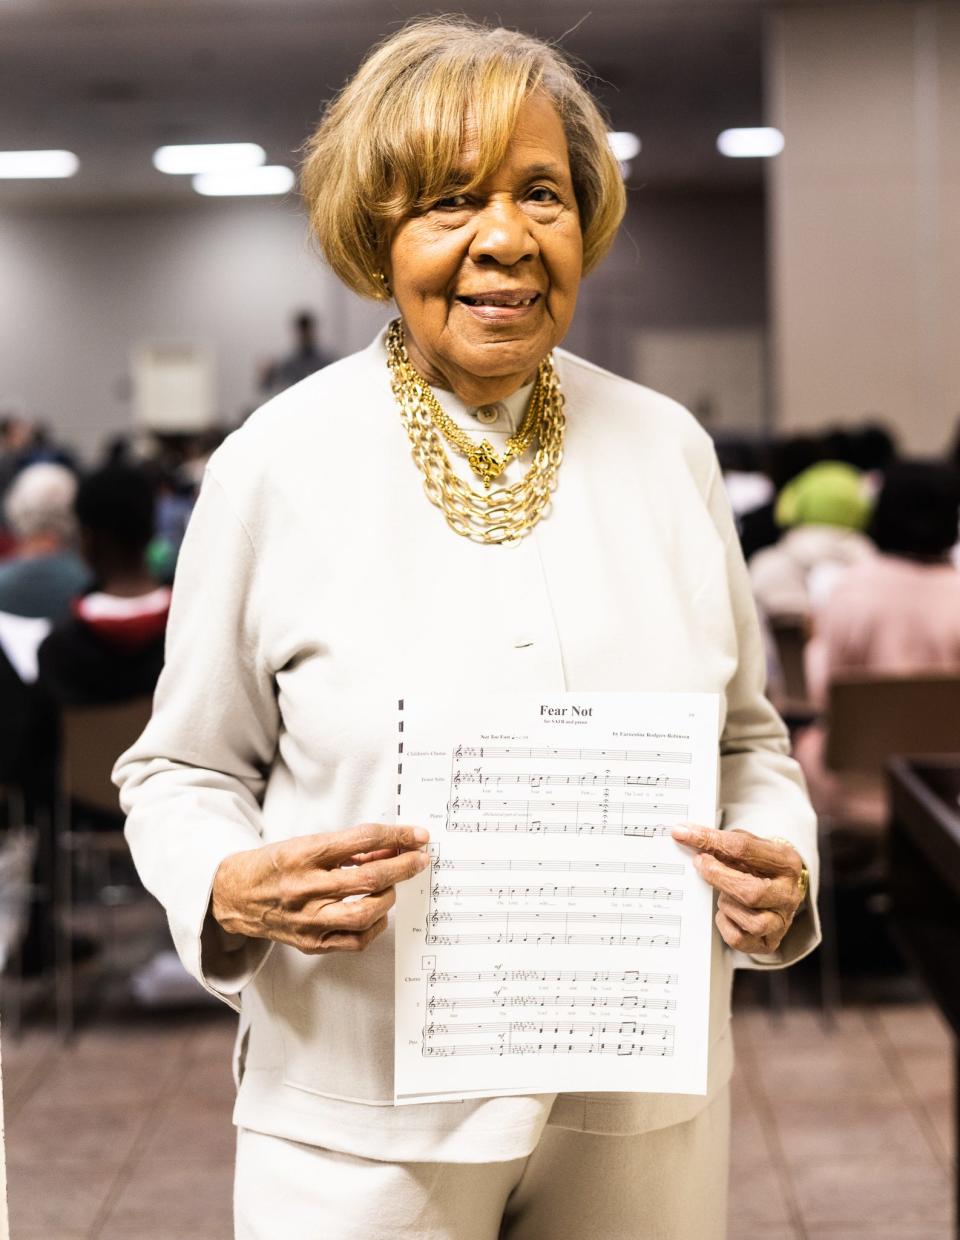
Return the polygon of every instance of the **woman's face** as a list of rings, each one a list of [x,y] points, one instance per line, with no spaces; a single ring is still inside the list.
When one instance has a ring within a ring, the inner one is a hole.
[[[388,277],[405,326],[406,343],[412,361],[433,385],[451,389],[468,404],[484,403],[507,396],[532,378],[541,359],[565,336],[573,316],[582,268],[582,235],[563,128],[553,105],[541,94],[524,102],[503,163],[480,187],[470,193],[441,200],[425,212],[402,219],[390,240]],[[463,150],[464,174],[475,160],[475,143],[468,137]]]

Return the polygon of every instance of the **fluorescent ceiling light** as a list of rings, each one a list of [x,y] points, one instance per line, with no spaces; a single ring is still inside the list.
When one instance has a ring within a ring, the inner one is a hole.
[[[10,151],[0,152],[0,179],[34,179],[63,178],[72,176],[79,170],[79,161],[76,155],[67,150],[35,150],[33,151]]]
[[[766,158],[776,156],[784,149],[784,136],[777,128],[767,127],[735,128],[725,130],[718,136],[717,147],[721,154],[733,158]]]
[[[610,147],[616,159],[622,163],[632,160],[638,155],[641,149],[641,142],[638,136],[634,133],[622,131],[609,131],[607,136]]]
[[[254,143],[223,143],[215,144],[173,145],[160,147],[154,153],[152,159],[154,167],[164,173],[173,175],[196,174],[211,172],[226,172],[254,168],[263,164],[267,155],[262,147]]]
[[[295,176],[292,170],[284,166],[262,166],[244,171],[205,173],[195,176],[192,182],[193,188],[201,195],[212,196],[280,195],[288,191],[295,185]]]

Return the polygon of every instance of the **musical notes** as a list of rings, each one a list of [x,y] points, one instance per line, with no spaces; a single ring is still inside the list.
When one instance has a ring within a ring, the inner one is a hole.
[[[572,821],[553,821],[536,819],[522,820],[497,820],[451,821],[447,822],[447,831],[465,834],[505,833],[519,834],[610,835],[652,839],[668,836],[670,828],[665,825],[646,825],[623,823],[592,822],[588,820]]]
[[[618,912],[558,912],[538,910],[524,910],[518,913],[491,911],[460,912],[434,909],[428,918],[432,924],[480,925],[487,928],[498,926],[509,927],[512,921],[515,925],[529,920],[539,926],[544,925],[562,927],[565,931],[568,926],[581,924],[593,927],[654,924],[680,926],[681,916],[652,913]]]
[[[556,759],[562,761],[621,761],[635,763],[649,762],[691,764],[693,753],[673,750],[578,749],[543,747],[534,748],[510,746],[469,746],[457,745],[453,752],[454,761],[458,763],[465,759],[513,758],[528,760]]]
[[[523,871],[567,872],[575,870],[585,872],[679,875],[684,872],[684,864],[677,862],[632,862],[579,859],[575,861],[553,858],[531,858],[513,859],[507,858],[474,860],[453,858],[436,855],[433,864],[433,872],[455,872],[503,871],[512,873]]]
[[[639,1025],[635,1022],[592,1022],[586,1021],[552,1022],[520,1021],[446,1024],[435,1022],[431,1020],[423,1032],[427,1040],[444,1037],[482,1035],[487,1037],[504,1036],[513,1037],[519,1034],[530,1034],[540,1036],[574,1036],[578,1034],[585,1034],[590,1037],[609,1034],[642,1038],[647,1037],[656,1037],[664,1041],[673,1039],[674,1026],[661,1024]]]
[[[607,1042],[566,1042],[542,1040],[535,1042],[512,1044],[503,1043],[481,1044],[452,1044],[424,1046],[423,1052],[424,1058],[446,1058],[456,1056],[514,1056],[556,1054],[580,1055],[653,1056],[663,1057],[673,1053],[673,1044],[661,1043]]]
[[[517,900],[566,898],[648,900],[681,900],[683,894],[681,889],[662,887],[576,886],[572,885],[504,886],[470,884],[459,886],[437,883],[432,889],[432,898],[474,899],[492,897],[498,900]]]
[[[680,937],[664,935],[597,934],[550,932],[531,929],[526,931],[504,930],[497,932],[458,934],[435,933],[429,930],[424,941],[429,945],[450,946],[454,945],[471,946],[512,944],[516,945],[549,946],[562,945],[620,947],[654,947],[675,948],[680,946]]]
[[[472,799],[455,796],[450,803],[450,813],[454,816],[462,811],[473,810],[484,812],[514,811],[529,815],[532,807],[535,813],[567,812],[594,814],[654,813],[686,816],[689,807],[683,803],[603,802],[599,801],[565,800]]]
[[[501,787],[505,785],[527,785],[534,788],[567,786],[596,788],[600,786],[630,788],[653,787],[687,790],[690,786],[690,779],[683,777],[674,777],[663,775],[649,776],[637,775],[633,776],[613,775],[608,772],[579,774],[517,772],[513,773],[501,772],[485,773],[481,766],[467,771],[455,770],[452,779],[453,788],[459,789],[463,785],[476,784],[485,789]]]
[[[589,973],[575,971],[564,976],[565,981],[592,989],[599,979],[608,983],[608,993],[545,992],[529,989],[530,983],[545,983],[553,979],[547,972],[525,971],[526,991],[512,992],[509,972],[501,971],[492,975],[462,974],[440,974],[432,971],[427,979],[427,1007],[421,1051],[424,1058],[485,1055],[566,1054],[673,1055],[676,1031],[673,1023],[646,1018],[645,1013],[673,1014],[677,1000],[621,992],[620,987],[627,982],[663,985],[670,975],[641,975],[638,971]],[[491,992],[444,994],[453,979],[495,980],[500,984]],[[475,1012],[499,1008],[505,1019],[458,1020],[460,1012]],[[544,1016],[546,1009],[566,1010],[571,1016]]]
[[[521,694],[463,704],[404,697],[400,819],[430,827],[429,869],[398,888],[396,919],[396,1102],[423,1101],[521,1091],[638,1090],[696,1092],[705,1088],[707,991],[712,913],[710,893],[670,834],[674,822],[714,820],[717,700],[707,695]],[[468,1081],[456,1063],[463,1056],[472,1058]]]
[[[428,978],[429,985],[446,984],[481,984],[494,983],[501,987],[508,983],[526,985],[536,982],[548,985],[561,984],[580,984],[591,986],[611,984],[623,986],[670,986],[678,984],[679,978],[676,973],[647,973],[636,970],[617,971],[605,970],[572,970],[550,971],[525,969],[515,970],[496,969],[484,971],[433,971]]]
[[[428,1012],[432,1014],[438,1010],[448,1010],[452,1013],[465,1009],[496,1007],[500,1008],[523,1007],[541,1008],[550,1007],[574,1008],[581,1007],[602,1008],[610,1006],[631,1010],[676,1010],[676,1001],[671,999],[653,1000],[641,1000],[636,994],[620,996],[602,996],[598,997],[566,993],[541,995],[524,993],[500,996],[484,993],[480,995],[447,997],[430,994],[427,1001]]]

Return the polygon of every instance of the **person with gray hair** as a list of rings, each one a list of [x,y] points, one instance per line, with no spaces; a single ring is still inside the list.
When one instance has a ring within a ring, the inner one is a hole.
[[[89,572],[73,547],[75,528],[73,505],[77,487],[75,474],[63,465],[52,463],[39,463],[26,468],[15,478],[6,495],[4,506],[6,520],[18,541],[13,558],[0,566],[0,611],[23,617],[57,620],[66,615],[72,598],[89,586]]]

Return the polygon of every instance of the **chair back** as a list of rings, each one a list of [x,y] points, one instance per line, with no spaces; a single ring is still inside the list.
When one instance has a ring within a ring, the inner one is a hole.
[[[861,774],[879,776],[887,759],[895,755],[912,756],[960,753],[960,668],[909,675],[880,675],[864,672],[850,672],[833,677],[829,686],[825,762],[829,769],[840,774]]]
[[[808,699],[804,661],[804,652],[809,633],[809,627],[806,618],[802,616],[781,615],[769,617],[769,622],[783,676],[784,697],[791,703],[806,704]]]
[[[139,737],[151,715],[152,701],[151,697],[139,697],[127,701],[100,705],[63,707],[61,715],[61,770],[62,792],[68,802],[72,800],[94,809],[109,813],[120,814],[117,790],[109,778],[116,759]]]

